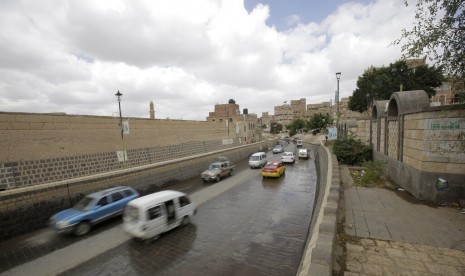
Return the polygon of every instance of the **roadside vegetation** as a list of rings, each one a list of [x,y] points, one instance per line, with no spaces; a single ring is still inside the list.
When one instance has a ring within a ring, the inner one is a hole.
[[[311,116],[309,120],[296,119],[289,123],[287,127],[289,130],[289,135],[292,136],[300,131],[306,133],[309,131],[314,135],[325,131],[327,127],[333,125],[333,119],[329,113],[322,114],[324,113],[318,113]]]
[[[372,147],[365,144],[352,133],[349,136],[336,139],[333,144],[333,151],[337,158],[339,163],[351,166],[356,166],[356,168],[349,168],[355,185],[365,187],[385,187],[385,182],[383,178],[384,173],[385,163],[378,161],[372,161]]]
[[[352,177],[356,186],[367,187],[379,187],[381,188],[386,187],[385,182],[383,178],[384,173],[385,163],[378,161],[364,161],[362,165],[361,169],[352,169],[351,172]]]
[[[333,142],[333,153],[337,156],[338,162],[348,165],[361,165],[363,162],[372,160],[372,147],[364,144],[360,139],[357,139],[355,134],[351,133],[346,137],[340,137]]]

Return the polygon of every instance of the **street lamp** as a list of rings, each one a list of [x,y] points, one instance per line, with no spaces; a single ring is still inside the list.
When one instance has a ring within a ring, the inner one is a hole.
[[[119,90],[118,90],[116,94],[115,95],[117,98],[118,103],[119,107],[119,114],[120,120],[119,127],[120,125],[122,143],[122,148],[124,164],[124,168],[126,168],[126,158],[124,141],[123,130],[122,118],[121,105],[121,99],[123,95]]]
[[[341,74],[341,72],[337,72],[336,74],[337,82],[337,86],[336,97],[335,101],[336,100],[337,116],[339,119],[339,82]]]

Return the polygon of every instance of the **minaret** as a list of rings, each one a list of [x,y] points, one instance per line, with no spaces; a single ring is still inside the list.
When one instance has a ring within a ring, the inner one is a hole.
[[[153,101],[150,101],[150,119],[155,119],[155,113]]]

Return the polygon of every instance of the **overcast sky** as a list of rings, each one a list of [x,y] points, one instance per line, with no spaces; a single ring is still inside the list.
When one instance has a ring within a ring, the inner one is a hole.
[[[340,98],[350,96],[356,87],[356,80],[367,67],[387,65],[401,57],[400,47],[388,45],[400,36],[401,30],[412,26],[414,3],[405,8],[402,0],[351,1],[267,0],[87,0],[72,1],[60,0],[0,0],[0,111],[49,113],[62,112],[73,114],[115,116],[119,113],[115,93],[119,90],[123,95],[121,104],[123,116],[149,118],[149,102],[154,101],[157,118],[165,119],[204,120],[217,104],[227,103],[229,99],[234,99],[241,109],[245,108],[261,117],[262,112],[274,113],[274,107],[290,100],[306,98],[307,104],[333,100],[337,85],[335,73],[342,72],[340,84]]]

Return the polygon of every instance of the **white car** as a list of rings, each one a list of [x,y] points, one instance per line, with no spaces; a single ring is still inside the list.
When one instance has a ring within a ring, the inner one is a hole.
[[[250,156],[249,160],[249,164],[250,168],[255,168],[259,167],[260,168],[264,166],[267,162],[267,157],[265,152],[257,152]]]
[[[310,156],[310,150],[305,148],[302,148],[298,150],[298,158],[300,159],[304,158],[302,159],[308,159]]]
[[[302,147],[303,145],[303,144],[302,140],[297,140],[296,145],[298,147]]]
[[[272,151],[273,151],[273,154],[278,153],[280,153],[284,151],[284,147],[281,145],[278,145],[274,146],[274,147]]]
[[[295,161],[295,154],[292,152],[284,152],[282,155],[281,159],[282,163],[294,163]]]

